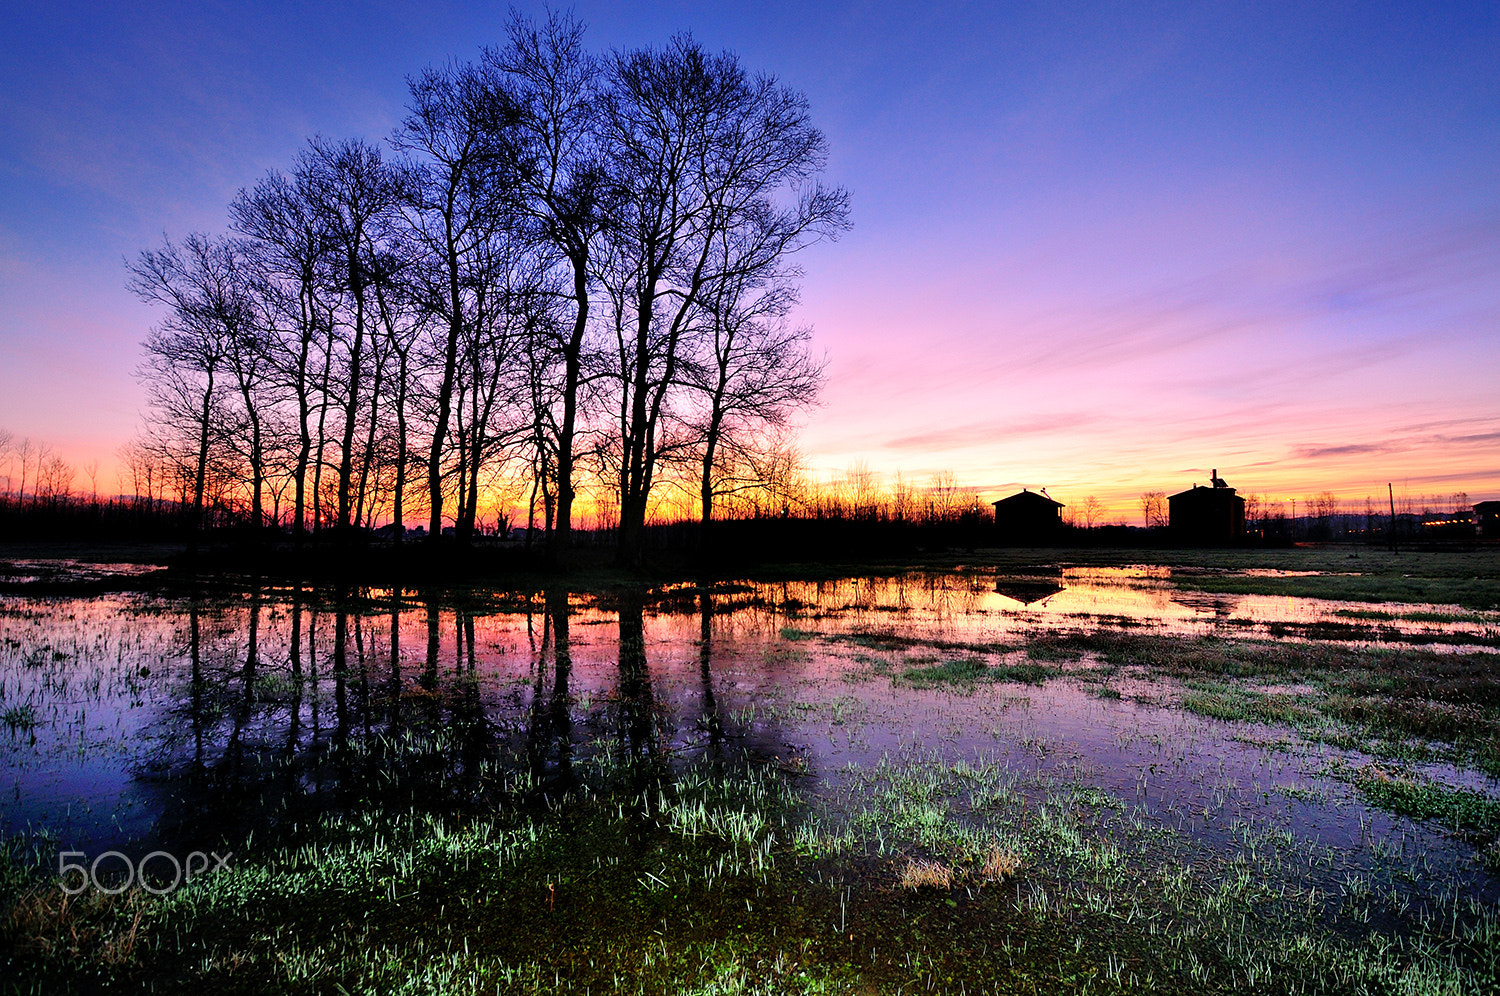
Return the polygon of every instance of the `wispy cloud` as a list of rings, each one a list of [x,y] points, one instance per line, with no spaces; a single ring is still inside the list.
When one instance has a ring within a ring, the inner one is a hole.
[[[1406,448],[1398,445],[1386,444],[1346,444],[1342,445],[1318,446],[1299,446],[1294,451],[1295,457],[1305,460],[1320,460],[1329,458],[1391,452]]]
[[[975,422],[891,439],[882,444],[884,449],[929,451],[954,449],[980,445],[991,445],[997,442],[1028,436],[1044,435],[1086,425],[1098,420],[1098,416],[1074,412],[1040,417],[1026,421],[994,420]]]

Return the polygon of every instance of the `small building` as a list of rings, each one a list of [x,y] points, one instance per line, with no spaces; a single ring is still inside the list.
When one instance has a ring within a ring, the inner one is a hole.
[[[1500,501],[1484,501],[1473,506],[1473,521],[1478,536],[1487,539],[1500,539]]]
[[[1191,489],[1168,496],[1170,529],[1179,542],[1197,545],[1227,545],[1241,542],[1245,534],[1245,500],[1218,475],[1216,469],[1212,471],[1210,486],[1205,487],[1195,484]]]
[[[1045,539],[1055,536],[1062,526],[1061,509],[1066,506],[1043,493],[1035,493],[1023,488],[1023,491],[993,503],[995,510],[995,524],[1002,537],[1008,540],[1025,542]]]

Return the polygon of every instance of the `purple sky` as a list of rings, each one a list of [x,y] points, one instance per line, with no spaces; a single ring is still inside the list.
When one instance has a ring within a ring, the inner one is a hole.
[[[917,480],[948,468],[992,499],[1026,484],[1072,502],[1094,493],[1126,515],[1135,493],[1205,482],[1212,466],[1239,488],[1283,498],[1329,489],[1358,499],[1385,489],[1500,498],[1500,13],[1492,4],[1069,5],[711,4],[579,3],[594,48],[656,43],[683,29],[806,92],[833,149],[828,179],[853,191],[854,231],[807,256],[802,312],[831,361],[824,406],[808,415],[801,442],[810,466],[831,475],[857,463]],[[131,374],[153,314],[125,293],[123,257],[194,229],[222,231],[228,199],[273,167],[286,167],[309,135],[384,137],[402,114],[405,75],[503,38],[504,5],[472,3],[6,5],[0,23],[0,427],[50,443],[77,463],[111,456],[133,434],[142,391]]]

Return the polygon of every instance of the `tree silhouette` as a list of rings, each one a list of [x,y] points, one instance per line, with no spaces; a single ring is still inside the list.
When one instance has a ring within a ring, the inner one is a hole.
[[[778,214],[773,197],[789,190],[796,194],[795,206],[782,215],[784,227],[811,230],[801,219],[825,214],[827,200],[842,201],[842,191],[826,192],[815,186],[796,195],[824,165],[824,138],[810,123],[805,98],[768,76],[750,77],[732,54],[710,55],[688,36],[678,36],[662,49],[642,49],[614,56],[602,108],[606,148],[615,169],[617,196],[610,228],[610,254],[600,271],[611,299],[618,377],[620,516],[618,559],[625,564],[640,562],[646,515],[659,461],[684,442],[674,390],[680,383],[703,293],[724,274],[717,250],[724,235]]]
[[[169,315],[153,329],[144,344],[146,359],[139,373],[147,382],[152,417],[168,432],[196,437],[190,519],[194,542],[201,526],[211,447],[228,420],[221,375],[235,340],[256,326],[255,302],[232,243],[194,232],[179,246],[166,241],[161,249],[143,251],[130,268],[133,275],[129,286],[144,302],[166,306]]]

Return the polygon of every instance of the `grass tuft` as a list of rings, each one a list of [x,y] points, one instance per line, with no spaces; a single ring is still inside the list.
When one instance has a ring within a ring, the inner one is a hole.
[[[901,871],[900,884],[902,888],[915,891],[924,888],[948,889],[952,887],[956,877],[954,869],[940,862],[926,859],[909,859]]]

